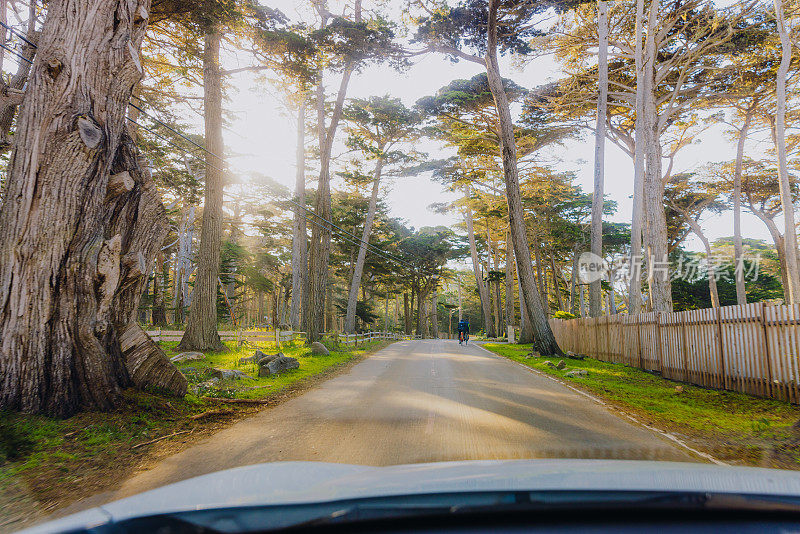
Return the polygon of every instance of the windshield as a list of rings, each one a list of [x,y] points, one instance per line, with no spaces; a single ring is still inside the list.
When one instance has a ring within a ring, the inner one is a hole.
[[[93,508],[100,518],[174,513],[202,507],[270,506],[466,492],[613,491],[724,493],[800,497],[792,472],[800,468],[800,251],[795,211],[800,197],[798,6],[790,1],[276,0],[2,0],[0,15],[0,533]],[[762,483],[740,467],[774,468],[785,477]],[[180,490],[145,493],[178,482]]]

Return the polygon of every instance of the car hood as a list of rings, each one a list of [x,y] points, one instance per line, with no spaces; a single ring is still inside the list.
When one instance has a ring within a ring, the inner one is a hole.
[[[464,461],[377,467],[313,462],[282,462],[259,464],[231,469],[182,481],[37,526],[23,532],[60,532],[138,517],[194,510],[246,506],[298,504],[399,495],[485,491],[666,491],[727,493],[800,497],[800,472],[782,470],[686,463],[608,460],[511,460],[507,461]]]

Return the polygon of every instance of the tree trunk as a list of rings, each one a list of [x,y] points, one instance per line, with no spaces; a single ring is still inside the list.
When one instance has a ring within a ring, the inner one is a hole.
[[[642,241],[644,183],[644,150],[646,143],[646,136],[644,118],[644,100],[645,90],[643,48],[642,39],[644,12],[644,0],[636,0],[635,29],[636,96],[635,101],[636,110],[635,131],[634,172],[633,197],[633,208],[631,230],[631,239],[629,271],[630,277],[629,300],[628,314],[640,314],[642,302],[641,293]]]
[[[417,300],[418,304],[417,317],[417,334],[423,338],[429,338],[427,310],[427,294],[419,293]]]
[[[577,293],[578,287],[577,282],[579,266],[579,250],[577,247],[574,251],[572,265],[571,274],[570,297],[570,312],[576,316],[579,312],[578,308]]]
[[[739,137],[737,145],[737,151],[734,175],[733,207],[734,209],[734,245],[735,267],[735,277],[737,304],[742,305],[747,303],[744,275],[743,254],[743,247],[741,227],[741,184],[743,161],[745,145],[752,116],[752,112],[749,108],[746,113],[744,122],[739,131]]]
[[[301,330],[301,306],[303,287],[307,269],[307,230],[305,214],[299,206],[295,205],[293,223],[292,258],[292,290],[290,318],[290,323],[294,330]],[[305,97],[298,110],[296,162],[296,177],[294,201],[301,206],[305,207],[305,115],[307,104]]]
[[[600,259],[603,255],[602,246],[604,187],[604,166],[607,104],[608,92],[608,22],[607,13],[608,9],[606,0],[598,0],[598,31],[599,43],[598,66],[598,89],[597,116],[595,134],[595,149],[594,188],[592,201],[591,230],[591,252]],[[590,314],[595,317],[600,315],[602,298],[601,279],[591,282],[589,287],[590,297]],[[559,297],[559,310],[561,306]]]
[[[720,303],[716,279],[715,267],[712,260],[712,251],[710,243],[699,224],[685,212],[673,206],[672,208],[681,213],[695,234],[702,241],[707,257],[707,262],[708,280],[712,306],[714,308],[720,307]]]
[[[508,332],[508,327],[514,327],[516,316],[514,301],[514,278],[515,262],[513,252],[513,244],[511,238],[510,229],[506,233],[506,251],[505,274],[505,307],[506,329]],[[514,342],[510,338],[508,342]]]
[[[411,318],[409,298],[408,292],[403,292],[404,318],[404,333],[408,335],[411,334]]]
[[[489,293],[480,270],[480,260],[478,256],[475,238],[472,211],[469,203],[470,195],[470,190],[469,186],[465,186],[465,219],[467,230],[471,256],[475,278],[481,304],[484,321],[484,330],[487,336],[493,337],[494,327],[492,323],[492,315],[489,297]]]
[[[493,321],[495,328],[495,337],[502,337],[501,327],[502,321],[501,305],[502,306],[499,281],[495,280],[494,282],[489,282],[494,286],[493,305],[492,307],[494,316]],[[492,263],[493,271],[497,272],[499,268],[498,259],[497,260],[498,251],[493,245],[490,234],[487,227],[487,239],[489,259]],[[489,270],[487,268],[487,274],[489,274]],[[491,290],[491,285],[489,289]]]
[[[657,53],[655,39],[659,3],[653,2],[650,7],[645,53],[644,129],[646,142],[643,209],[647,216],[644,227],[648,288],[653,312],[672,312],[671,283],[667,251],[667,236],[666,219],[663,201],[662,159],[656,102],[657,98],[655,83],[655,65]]]
[[[551,255],[551,267],[552,271],[553,287],[556,299],[557,306],[559,310],[563,310],[563,301],[560,289],[560,284],[555,261],[554,256]]]
[[[78,1],[50,3],[39,46],[39,58],[33,67],[14,138],[14,149],[4,190],[5,198],[0,214],[0,408],[67,416],[83,409],[112,409],[123,387],[155,385],[180,396],[186,392],[186,381],[135,321],[136,313],[149,270],[167,232],[167,216],[149,172],[143,169],[125,123],[126,106],[133,87],[141,80],[138,56],[147,21],[136,19],[136,4]],[[108,196],[108,182],[126,172],[129,190]]]
[[[178,350],[213,351],[226,350],[217,332],[217,296],[220,261],[223,214],[222,208],[223,202],[224,176],[221,171],[222,161],[206,152],[205,195],[195,281],[186,330],[178,346]],[[205,138],[208,151],[221,156],[224,151],[222,135],[222,78],[219,60],[221,38],[220,29],[215,27],[205,36],[203,60]]]
[[[776,122],[775,137],[778,160],[780,191],[784,222],[784,243],[789,294],[788,304],[794,304],[800,302],[800,268],[798,256],[798,245],[794,209],[787,163],[785,131],[786,97],[786,80],[791,61],[791,49],[792,45],[789,31],[784,17],[783,0],[774,0],[777,23],[777,29],[780,37],[782,54],[776,78]]]
[[[375,170],[374,168],[372,190],[367,214],[358,251],[358,254],[354,268],[348,298],[344,329],[347,334],[353,333],[355,327],[355,323],[358,292],[361,282],[369,240],[377,208],[377,204],[380,186],[380,181],[383,164],[383,158],[377,158]]]
[[[432,293],[431,302],[430,318],[431,326],[431,333],[434,339],[439,339],[438,318],[438,293],[435,288]]]
[[[767,227],[771,235],[778,256],[781,273],[782,284],[784,291],[784,299],[787,304],[789,301],[789,283],[787,279],[786,266],[785,243],[784,238],[773,219],[769,218],[764,213],[759,210],[751,210]]]
[[[154,269],[153,292],[152,321],[154,326],[162,327],[167,325],[165,302],[165,290],[167,274],[166,264],[163,252],[159,251],[157,254],[157,260]]]
[[[486,67],[488,83],[494,99],[498,117],[504,175],[510,223],[522,293],[521,299],[525,300],[527,314],[534,332],[534,349],[544,355],[562,354],[550,327],[540,294],[536,291],[533,269],[530,259],[528,243],[520,192],[514,129],[507,96],[504,89],[497,59],[497,14],[500,0],[490,0],[487,33]]]

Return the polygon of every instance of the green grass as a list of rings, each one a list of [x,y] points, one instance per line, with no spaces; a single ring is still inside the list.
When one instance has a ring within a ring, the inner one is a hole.
[[[168,397],[132,389],[125,391],[117,409],[111,412],[85,412],[67,419],[60,419],[9,412],[0,412],[0,496],[6,490],[25,488],[27,500],[42,503],[47,502],[65,505],[90,495],[101,492],[123,480],[148,457],[154,445],[133,446],[177,432],[190,431],[195,435],[214,431],[259,408],[252,405],[222,404],[204,397],[223,397],[266,400],[276,398],[292,386],[302,387],[302,383],[351,360],[386,345],[386,342],[373,342],[344,351],[333,351],[327,356],[311,356],[309,349],[299,344],[286,344],[281,352],[299,360],[300,368],[276,376],[258,378],[255,364],[239,365],[238,359],[254,354],[255,347],[237,348],[234,343],[228,344],[230,352],[208,353],[204,360],[180,363],[177,368],[195,367],[197,373],[188,373],[190,392],[183,398]],[[251,375],[249,379],[220,381],[211,387],[199,386],[208,379],[205,373],[211,367],[240,370]],[[190,417],[211,410],[225,410],[228,414],[195,420]],[[168,447],[187,437],[183,435],[159,442]],[[173,356],[175,343],[161,343],[168,356]],[[0,498],[0,509],[11,506]]]
[[[311,356],[311,350],[298,341],[284,344],[280,350],[284,355],[298,359],[300,368],[276,375],[258,378],[258,365],[249,363],[239,364],[241,358],[252,356],[257,348],[266,354],[272,354],[278,352],[272,343],[265,346],[236,347],[236,342],[225,342],[230,351],[206,353],[206,359],[202,360],[178,363],[177,367],[183,371],[188,368],[196,369],[197,373],[185,373],[190,383],[190,390],[204,396],[258,399],[270,397],[302,379],[317,375],[331,367],[341,364],[379,345],[379,341],[365,344],[367,345],[337,351],[331,350],[329,356]],[[239,370],[250,375],[250,379],[230,380],[221,380],[209,388],[202,385],[208,383],[209,376],[206,372],[211,368]],[[169,356],[176,354],[174,348],[178,342],[163,342],[162,346]]]
[[[800,419],[800,407],[785,402],[732,392],[709,389],[668,380],[636,368],[590,359],[580,360],[564,358],[567,368],[559,371],[544,362],[558,363],[558,358],[525,357],[531,352],[531,345],[487,344],[482,346],[495,353],[547,374],[555,376],[579,388],[595,395],[655,426],[681,434],[703,449],[722,459],[760,465],[765,464],[800,469],[800,434],[791,426]],[[578,369],[586,370],[588,375],[584,377],[567,377],[567,372]]]

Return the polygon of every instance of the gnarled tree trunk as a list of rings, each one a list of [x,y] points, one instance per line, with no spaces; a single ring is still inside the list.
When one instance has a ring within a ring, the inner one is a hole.
[[[196,274],[186,330],[178,347],[182,350],[217,351],[226,350],[217,332],[217,311],[216,304],[219,279],[222,229],[224,176],[221,170],[222,162],[212,154],[220,155],[224,152],[222,136],[222,79],[219,59],[221,36],[218,28],[213,28],[205,37],[203,63],[205,136],[207,148],[210,154],[206,153],[205,196]]]
[[[97,2],[86,0],[51,2],[17,129],[0,220],[0,407],[63,416],[85,409],[110,409],[115,405],[122,388],[132,385],[161,387],[176,394],[185,394],[186,380],[135,322],[135,315],[147,276],[168,229],[165,211],[148,171],[141,164],[125,124],[126,108],[132,89],[141,78],[139,51],[146,27],[149,2]]]

